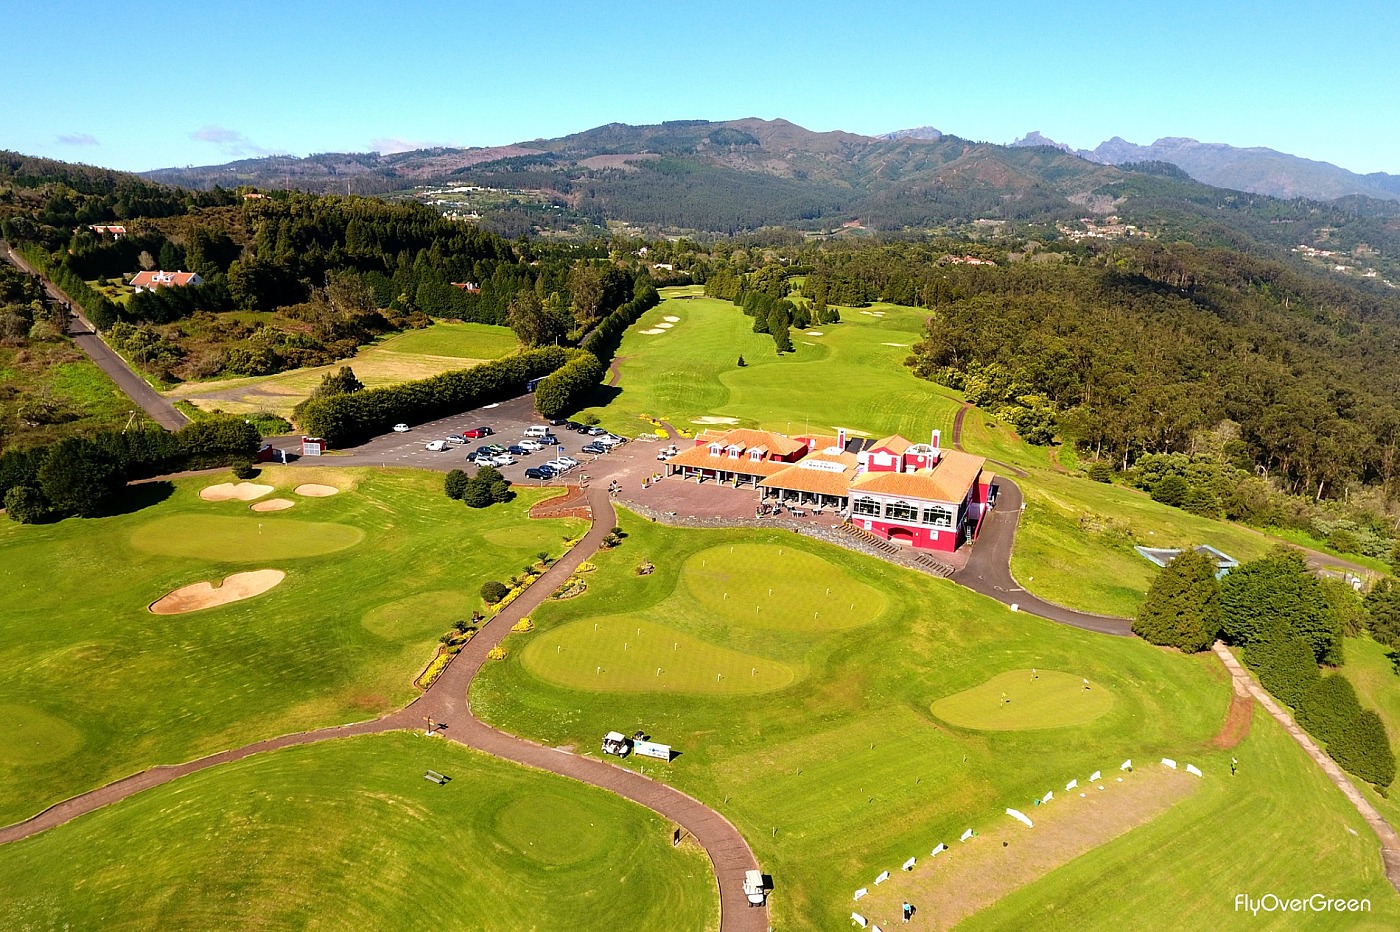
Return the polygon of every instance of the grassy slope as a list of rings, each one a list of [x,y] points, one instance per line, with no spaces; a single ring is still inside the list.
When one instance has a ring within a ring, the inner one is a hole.
[[[4,419],[5,434],[0,440],[3,447],[33,445],[95,430],[123,427],[135,406],[99,368],[67,340],[60,343],[35,343],[22,350],[0,346],[0,383],[13,392],[9,400],[0,403],[0,418]],[[78,416],[73,420],[58,424],[33,426],[19,423],[11,415],[19,399],[49,397],[59,408]]]
[[[0,704],[25,711],[0,718],[0,823],[24,817],[59,799],[153,764],[177,762],[254,739],[314,726],[365,719],[399,706],[413,695],[412,679],[429,660],[439,634],[480,605],[477,589],[483,581],[515,574],[543,548],[558,554],[563,535],[581,526],[579,521],[522,521],[533,491],[510,504],[475,512],[443,497],[439,475],[392,470],[291,470],[267,469],[262,479],[297,504],[287,511],[255,515],[244,502],[202,502],[197,490],[227,476],[181,479],[167,501],[114,517],[32,527],[0,522],[0,580]],[[188,615],[152,616],[144,607],[177,586],[265,566],[287,571],[287,581],[260,597]],[[161,556],[178,542],[142,532],[152,524],[168,527],[197,525],[184,539],[198,546],[186,555]],[[317,479],[351,489],[324,500],[296,497],[290,487]],[[36,761],[17,754],[22,745],[64,746],[71,750]],[[135,487],[146,495],[159,492],[160,485]],[[20,733],[26,720],[39,732]]]
[[[1205,928],[1248,929],[1389,929],[1400,923],[1400,901],[1384,876],[1376,836],[1303,752],[1262,709],[1256,708],[1251,735],[1235,749],[1204,758],[1205,777],[1199,791],[1151,822],[1085,854],[970,918],[959,929]],[[1318,892],[1333,897],[1370,898],[1371,914],[1253,914],[1235,911],[1234,900],[1238,893],[1304,898]],[[1240,760],[1239,776],[1229,777],[1230,756]]]
[[[808,429],[829,432],[841,426],[879,436],[899,431],[913,438],[925,437],[933,427],[942,427],[948,436],[958,404],[946,390],[915,378],[900,364],[921,331],[923,312],[884,305],[884,319],[843,310],[844,323],[820,329],[822,337],[793,331],[794,354],[778,358],[771,336],[751,333],[752,320],[730,302],[702,297],[666,299],[629,329],[618,352],[622,392],[606,406],[589,409],[608,427],[631,435],[646,427],[637,420],[640,414],[670,421],[680,428],[694,428],[690,421],[701,416],[736,417],[742,424],[795,433]],[[643,334],[668,315],[681,319],[664,334]],[[741,354],[748,365],[736,366]]]
[[[1133,641],[1100,637],[1018,615],[951,584],[789,535],[668,529],[623,517],[630,536],[619,550],[599,555],[588,593],[535,611],[536,632],[507,640],[511,657],[486,669],[473,690],[473,708],[496,725],[553,744],[571,743],[591,753],[603,731],[643,729],[683,752],[664,772],[666,779],[725,812],[753,844],[764,867],[777,878],[774,919],[785,928],[830,928],[848,914],[850,891],[927,843],[999,815],[1008,802],[1042,794],[1047,786],[1130,757],[1205,756],[1209,739],[1221,724],[1230,697],[1223,670],[1210,657],[1180,657]],[[549,654],[555,627],[604,615],[631,617],[704,641],[799,666],[805,673],[792,687],[765,695],[721,697],[565,689],[539,681],[520,662],[521,649],[534,640]],[[860,627],[821,631],[784,629],[697,608],[679,575],[683,563],[707,548],[756,539],[816,556],[885,594],[889,608]],[[970,732],[939,725],[928,712],[931,702],[982,683],[997,673],[1032,667],[1085,676],[1114,693],[1113,709],[1089,724],[1066,730]],[[640,578],[632,570],[644,558],[656,563],[656,573]],[[1304,761],[1293,766],[1290,775],[1308,770]]]
[[[239,413],[267,410],[285,416],[319,384],[324,375],[348,364],[368,387],[379,387],[468,367],[508,354],[518,349],[518,341],[510,329],[483,324],[439,321],[426,329],[400,333],[360,349],[354,357],[328,366],[300,369],[269,376],[186,383],[165,393],[172,399],[187,399],[203,409]]]
[[[1348,638],[1345,643],[1345,664],[1338,670],[1351,681],[1363,708],[1374,710],[1383,718],[1395,754],[1400,760],[1400,678],[1390,657],[1391,649],[1367,638]],[[1382,797],[1369,786],[1354,779],[1385,818],[1393,825],[1400,826],[1400,800],[1396,800],[1393,783],[1388,797]]]
[[[610,794],[558,777],[506,764],[444,741],[400,733],[284,750],[197,774],[0,850],[0,926],[7,928],[151,929],[244,928],[414,929],[598,929],[635,928],[714,929],[717,925],[717,899],[708,862],[698,847],[671,848],[668,822]],[[421,779],[428,767],[453,777],[445,787]]]

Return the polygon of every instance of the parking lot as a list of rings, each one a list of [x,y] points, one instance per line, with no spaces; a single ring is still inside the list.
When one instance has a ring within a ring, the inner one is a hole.
[[[431,469],[444,472],[457,467],[472,473],[476,467],[467,458],[481,446],[495,444],[507,447],[523,440],[526,427],[548,423],[534,410],[533,395],[526,395],[418,425],[403,433],[388,432],[358,446],[332,452],[324,461],[327,465],[396,466]],[[513,483],[552,485],[581,482],[585,476],[591,482],[616,480],[639,488],[643,479],[665,470],[655,456],[664,443],[630,442],[614,448],[611,453],[594,456],[580,452],[582,447],[595,438],[559,427],[552,429],[560,445],[516,458],[516,464],[496,468]],[[524,477],[525,469],[545,462],[562,453],[579,460],[581,465],[548,482],[537,483]],[[469,440],[464,444],[449,444],[442,452],[426,450],[427,444],[483,425],[493,429],[492,436]],[[299,453],[299,441],[294,438],[279,438],[275,446]],[[316,458],[301,458],[302,464],[315,464]]]

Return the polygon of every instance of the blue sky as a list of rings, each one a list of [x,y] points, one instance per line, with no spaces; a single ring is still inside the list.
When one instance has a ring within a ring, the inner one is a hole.
[[[1033,129],[1081,148],[1115,135],[1144,144],[1164,135],[1269,147],[1359,170],[1400,172],[1400,60],[1391,44],[1400,27],[1400,4],[1376,2],[1062,0],[1058,3],[710,2],[699,4],[580,2],[265,2],[135,3],[114,1],[12,3],[6,13],[7,89],[0,97],[0,148],[133,170],[221,161],[276,152],[380,151],[431,144],[480,146],[562,135],[609,122],[648,123],[671,119],[785,118],[812,129],[870,133],[926,124],[971,139],[1007,142]]]

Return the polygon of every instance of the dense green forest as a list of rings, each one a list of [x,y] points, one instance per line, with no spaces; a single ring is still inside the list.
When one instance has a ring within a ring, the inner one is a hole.
[[[166,381],[230,374],[256,375],[333,362],[387,331],[428,324],[433,317],[506,325],[516,298],[529,291],[558,323],[542,336],[576,342],[599,319],[632,298],[638,271],[609,263],[607,245],[511,242],[458,221],[446,220],[424,205],[357,197],[280,192],[254,197],[220,189],[192,194],[119,173],[16,157],[0,160],[0,231],[68,291],[112,342],[131,359]],[[204,284],[131,293],[124,285],[136,271],[153,268],[197,271]],[[127,234],[116,237],[89,227],[121,221]],[[543,339],[537,327],[522,337],[527,344]]]

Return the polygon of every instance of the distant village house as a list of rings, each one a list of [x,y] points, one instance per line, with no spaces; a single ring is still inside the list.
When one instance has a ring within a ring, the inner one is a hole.
[[[204,280],[197,273],[180,271],[172,272],[155,270],[138,272],[131,281],[131,285],[135,291],[152,291],[161,287],[174,287],[197,286],[203,284]]]

